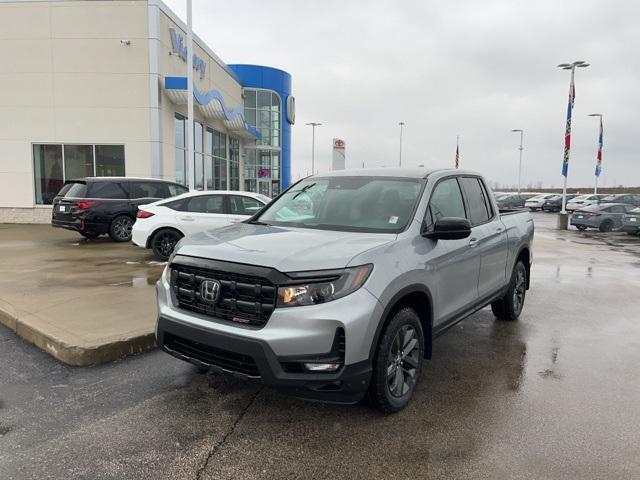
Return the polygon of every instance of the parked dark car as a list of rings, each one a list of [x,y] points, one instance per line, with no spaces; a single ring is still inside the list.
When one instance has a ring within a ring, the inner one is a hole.
[[[76,231],[87,238],[95,238],[103,234],[109,234],[112,240],[119,242],[130,241],[133,223],[135,222],[138,206],[187,192],[188,188],[182,185],[164,180],[127,177],[89,177],[70,181],[66,182],[53,200],[52,219],[52,226]]]
[[[622,203],[636,206],[640,206],[640,195],[628,194],[614,194],[612,195],[607,195],[600,199],[600,203]]]
[[[620,229],[623,225],[623,218],[626,213],[634,209],[634,207],[627,204],[615,203],[613,204],[604,204],[590,205],[574,212],[571,217],[571,225],[575,226],[580,230],[585,230],[588,228],[596,228],[603,232],[609,232],[616,229]]]
[[[562,208],[562,195],[557,195],[550,198],[546,199],[542,207],[542,211],[555,212],[560,212]],[[567,203],[572,199],[578,196],[577,194],[566,194],[566,201]]]
[[[526,195],[516,194],[504,194],[496,197],[496,202],[499,208],[503,209],[506,208],[524,208],[525,201],[531,197]]]
[[[631,235],[636,235],[640,234],[640,208],[634,208],[626,213],[623,218],[623,224],[622,231],[623,231]]]

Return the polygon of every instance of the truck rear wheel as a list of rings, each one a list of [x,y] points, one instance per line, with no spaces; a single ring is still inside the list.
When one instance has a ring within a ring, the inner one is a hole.
[[[424,356],[424,336],[419,316],[413,309],[408,307],[400,310],[395,313],[383,332],[375,356],[371,383],[369,388],[368,395],[371,404],[378,409],[386,413],[393,413],[402,409],[409,403],[416,385],[419,380]]]
[[[515,266],[513,271],[508,290],[505,296],[496,301],[491,304],[492,311],[498,319],[512,321],[517,320],[522,311],[526,295],[527,277],[527,271],[523,261],[518,261]]]

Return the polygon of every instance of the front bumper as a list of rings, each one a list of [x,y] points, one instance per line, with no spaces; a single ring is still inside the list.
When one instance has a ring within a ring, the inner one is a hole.
[[[636,225],[627,223],[625,223],[622,228],[621,230],[624,232],[629,233],[640,233],[640,225]]]
[[[296,397],[327,402],[342,403],[355,403],[362,399],[369,384],[371,373],[371,362],[366,361],[344,366],[334,373],[299,373],[286,371],[284,365],[292,362],[293,358],[278,358],[266,341],[248,338],[185,324],[163,317],[159,317],[156,330],[157,344],[164,351],[182,360],[187,361],[201,368],[208,368],[213,371],[229,373],[244,379],[258,381],[270,386],[283,390]]]
[[[354,403],[361,400],[368,387],[373,366],[369,354],[377,326],[384,311],[376,298],[364,288],[338,300],[318,305],[275,309],[263,328],[250,327],[229,321],[220,320],[176,307],[173,300],[166,269],[157,285],[158,303],[158,318],[156,330],[156,344],[166,352],[198,366],[234,374],[240,377],[257,380],[301,398],[340,403]],[[343,365],[338,371],[331,373],[309,372],[302,368],[303,363],[326,363],[322,360],[335,357],[335,341],[340,331],[344,332]]]

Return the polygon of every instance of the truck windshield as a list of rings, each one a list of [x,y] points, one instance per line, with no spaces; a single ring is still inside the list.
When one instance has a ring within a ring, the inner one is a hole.
[[[410,221],[423,184],[421,180],[408,178],[356,176],[352,177],[313,177],[302,181],[286,192],[256,218],[253,223],[346,231],[356,231],[378,233],[392,233],[402,231]]]

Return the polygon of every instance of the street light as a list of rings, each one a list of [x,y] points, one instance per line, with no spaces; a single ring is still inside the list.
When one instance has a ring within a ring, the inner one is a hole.
[[[311,174],[314,175],[315,173],[315,128],[322,125],[322,123],[314,122],[310,122],[305,124],[308,125],[312,126],[312,170]]]
[[[595,183],[594,194],[597,194],[598,183],[598,179],[600,175],[601,171],[602,160],[603,138],[603,114],[599,113],[592,113],[587,116],[594,117],[599,117],[600,128],[599,129],[598,149],[596,159],[597,159],[595,171]]]
[[[403,126],[406,124],[402,121],[397,124],[400,126],[400,137],[399,156],[399,166],[401,169],[402,165],[402,144]]]
[[[512,132],[519,132],[520,134],[519,158],[518,180],[518,194],[522,193],[521,192],[521,173],[522,165],[523,143],[523,130],[521,129],[513,129]]]
[[[565,141],[562,174],[564,178],[562,200],[562,208],[560,214],[561,215],[560,228],[565,229],[567,228],[568,219],[566,209],[566,192],[567,186],[568,168],[570,153],[571,127],[572,113],[575,97],[575,85],[574,80],[576,68],[585,68],[590,65],[584,61],[575,61],[572,63],[567,63],[559,64],[558,68],[571,71],[569,94],[565,135]]]

